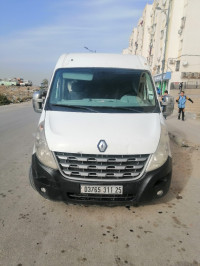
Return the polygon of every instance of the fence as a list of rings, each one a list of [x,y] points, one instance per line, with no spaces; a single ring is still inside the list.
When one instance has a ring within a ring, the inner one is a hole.
[[[200,89],[200,81],[185,81],[187,82],[183,82],[183,86],[182,88],[183,90],[190,89]],[[170,90],[179,89],[179,82],[172,82],[170,85]]]

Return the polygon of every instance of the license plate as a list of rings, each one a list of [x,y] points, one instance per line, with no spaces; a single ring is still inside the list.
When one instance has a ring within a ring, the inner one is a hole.
[[[116,195],[123,194],[123,186],[111,186],[107,185],[103,186],[103,185],[98,186],[88,185],[81,185],[80,192],[83,194],[105,194]]]

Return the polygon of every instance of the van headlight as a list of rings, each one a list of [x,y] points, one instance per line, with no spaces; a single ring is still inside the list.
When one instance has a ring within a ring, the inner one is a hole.
[[[165,126],[161,124],[161,131],[159,143],[155,153],[153,153],[149,162],[146,169],[147,172],[154,170],[160,167],[167,161],[169,155],[170,157],[171,155],[171,153],[169,143],[169,138],[167,130]]]
[[[39,124],[36,134],[35,145],[35,147],[36,155],[40,162],[46,166],[47,166],[54,169],[58,169],[57,165],[56,164],[55,160],[52,153],[49,149],[47,144],[45,136],[44,121]]]

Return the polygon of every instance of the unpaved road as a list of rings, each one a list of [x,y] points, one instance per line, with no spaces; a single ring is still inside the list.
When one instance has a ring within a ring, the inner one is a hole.
[[[173,179],[170,191],[166,197],[158,201],[137,208],[133,207],[102,207],[96,206],[86,207],[75,205],[69,205],[59,202],[51,202],[44,199],[29,186],[28,173],[33,143],[33,136],[39,118],[38,114],[34,113],[30,103],[0,107],[0,265],[18,266],[31,265],[60,265],[138,265],[200,265],[200,173],[199,169],[200,161],[199,147],[192,144],[188,147],[182,147],[171,141],[174,165]],[[177,121],[173,117],[167,121],[169,127],[175,134]]]

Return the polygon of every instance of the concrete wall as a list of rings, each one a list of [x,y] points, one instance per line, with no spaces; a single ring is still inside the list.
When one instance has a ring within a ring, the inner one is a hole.
[[[182,37],[178,34],[179,28],[180,30],[181,18],[183,17],[184,5],[184,0],[177,0],[171,2],[170,13],[169,19],[168,36],[167,46],[166,53],[166,57],[167,59],[172,58],[176,58],[181,55],[179,50],[180,48],[180,44]],[[167,60],[166,62],[165,69],[165,71],[167,67],[170,71],[170,67],[174,72],[175,68],[175,64],[173,65],[172,63],[171,66]],[[167,64],[168,62],[168,66]]]
[[[181,62],[185,61],[188,62],[188,65],[184,66],[181,63],[180,67],[180,71],[185,72],[200,72],[200,35],[199,31],[200,27],[200,0],[188,0],[187,8],[186,13],[186,19],[184,32],[183,37],[184,41],[183,41]],[[199,56],[194,56],[194,55],[198,55]]]

